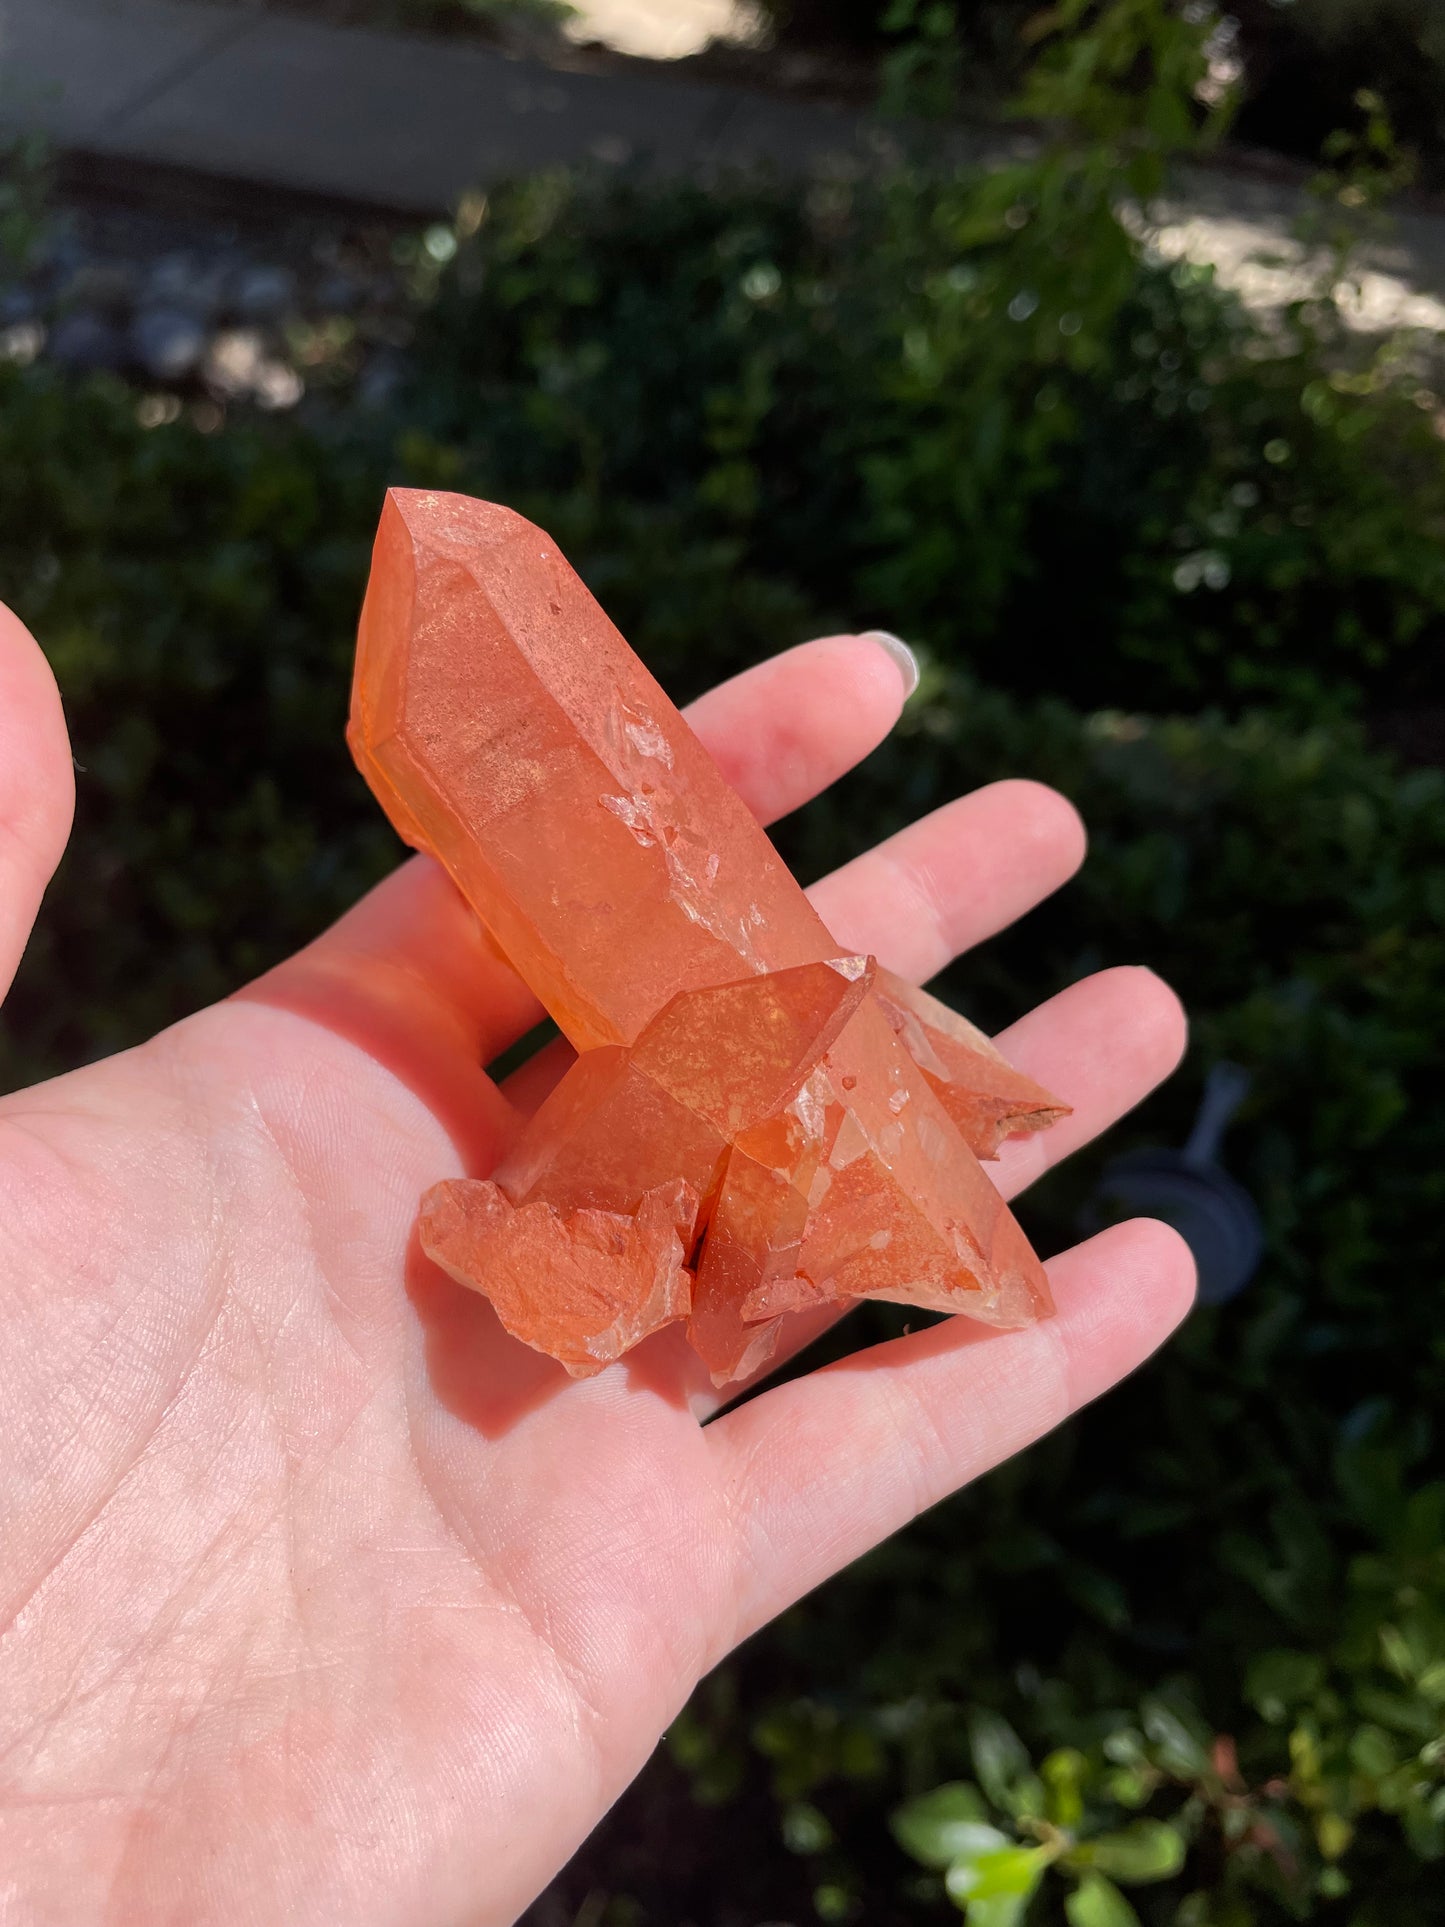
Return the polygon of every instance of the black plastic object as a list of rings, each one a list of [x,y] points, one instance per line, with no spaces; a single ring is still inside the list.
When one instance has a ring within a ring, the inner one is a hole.
[[[1159,1218],[1177,1229],[1192,1249],[1199,1272],[1199,1303],[1218,1306],[1234,1298],[1252,1279],[1263,1255],[1264,1231],[1258,1208],[1249,1193],[1221,1167],[1216,1158],[1225,1131],[1251,1085],[1249,1073],[1237,1065],[1223,1061],[1211,1069],[1194,1126],[1183,1150],[1145,1148],[1114,1159],[1104,1170],[1087,1214],[1093,1226],[1137,1214]]]

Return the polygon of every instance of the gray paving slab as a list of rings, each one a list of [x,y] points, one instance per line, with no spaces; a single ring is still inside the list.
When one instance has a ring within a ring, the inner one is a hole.
[[[103,145],[109,133],[133,106],[180,79],[209,54],[218,52],[255,25],[255,16],[241,9],[211,9],[169,4],[161,0],[0,0],[0,125],[45,133],[64,146]]]
[[[181,83],[161,91],[114,129],[110,151],[410,209],[443,207],[476,181],[593,157],[619,161],[647,157],[682,166],[706,153],[730,105],[715,89],[565,73],[479,49],[356,30],[343,32],[273,14],[228,47],[223,57],[199,63]]]
[[[860,116],[845,109],[812,102],[795,102],[737,91],[734,109],[721,133],[719,158],[731,165],[772,167],[787,174],[833,160],[851,160],[868,152],[869,139]]]
[[[63,146],[413,210],[445,209],[469,186],[503,176],[590,159],[702,170],[719,161],[769,160],[791,166],[853,139],[852,118],[826,109],[761,103],[741,90],[680,80],[566,72],[490,50],[396,34],[341,29],[244,8],[172,5],[168,0],[0,0],[0,119],[42,128]]]

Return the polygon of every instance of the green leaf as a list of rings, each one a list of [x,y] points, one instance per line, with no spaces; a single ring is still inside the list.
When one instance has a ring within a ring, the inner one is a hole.
[[[833,1830],[825,1815],[809,1802],[799,1801],[787,1806],[781,1817],[781,1829],[785,1845],[791,1852],[802,1855],[820,1854],[833,1844],[834,1836]]]
[[[1351,1762],[1362,1772],[1378,1780],[1391,1772],[1398,1762],[1397,1750],[1389,1735],[1378,1726],[1368,1724],[1360,1726],[1351,1737],[1349,1751]]]
[[[1048,1818],[1056,1826],[1070,1832],[1077,1830],[1082,1820],[1084,1808],[1082,1788],[1087,1768],[1086,1758],[1076,1748],[1061,1748],[1047,1756],[1041,1765],[1040,1774],[1048,1793]]]
[[[1152,1770],[1127,1767],[1120,1767],[1109,1773],[1105,1781],[1105,1789],[1110,1799],[1129,1809],[1137,1809],[1147,1804],[1158,1784],[1158,1777]]]
[[[1113,1883],[1098,1873],[1090,1873],[1065,1899],[1065,1912],[1070,1927],[1139,1927],[1138,1916],[1125,1897]]]
[[[1186,1857],[1186,1843],[1174,1827],[1162,1821],[1143,1819],[1119,1831],[1098,1836],[1086,1843],[1079,1855],[1097,1870],[1132,1884],[1142,1884],[1167,1879],[1180,1872]]]
[[[1320,1656],[1287,1650],[1272,1650],[1257,1655],[1250,1665],[1246,1680],[1246,1696],[1266,1720],[1274,1724],[1283,1723],[1291,1710],[1314,1696],[1323,1680],[1324,1668]]]
[[[1187,1779],[1199,1778],[1209,1774],[1211,1765],[1206,1741],[1170,1706],[1161,1700],[1149,1699],[1142,1708],[1142,1724],[1160,1765],[1176,1777]]]
[[[977,1789],[970,1784],[956,1782],[943,1785],[905,1804],[892,1815],[891,1828],[900,1845],[912,1857],[927,1866],[941,1870],[960,1858],[1011,1844],[1007,1835],[987,1823],[987,1808]]]
[[[963,1909],[970,1927],[1015,1927],[1055,1853],[1049,1847],[1009,1847],[955,1862],[944,1879],[948,1897]]]
[[[980,1782],[993,1803],[1015,1816],[1041,1817],[1046,1806],[1043,1785],[1033,1772],[1029,1754],[1013,1728],[1001,1716],[983,1709],[974,1714],[970,1722],[971,1749]]]
[[[1022,1921],[1029,1897],[1000,1896],[969,1901],[965,1906],[965,1917],[968,1927],[1016,1927]]]

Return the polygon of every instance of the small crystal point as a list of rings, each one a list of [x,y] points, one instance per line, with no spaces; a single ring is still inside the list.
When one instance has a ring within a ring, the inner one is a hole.
[[[1070,1108],[1009,1064],[987,1035],[928,993],[879,968],[876,997],[893,1030],[916,1063],[977,1157],[992,1160],[1006,1137],[1045,1129],[1070,1112]]]
[[[483,1290],[510,1334],[557,1358],[573,1376],[592,1376],[659,1328],[689,1315],[693,1281],[683,1262],[697,1208],[696,1196],[681,1182],[648,1191],[633,1215],[583,1208],[564,1215],[545,1203],[515,1207],[495,1183],[458,1179],[435,1186],[423,1200],[419,1234],[425,1253],[461,1283]]]

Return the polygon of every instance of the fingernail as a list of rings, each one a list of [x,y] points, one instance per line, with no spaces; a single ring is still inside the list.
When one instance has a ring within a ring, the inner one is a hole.
[[[905,702],[916,691],[920,678],[920,668],[914,652],[902,639],[892,633],[879,630],[873,630],[865,633],[869,639],[876,641],[891,657],[898,669],[903,681]]]

